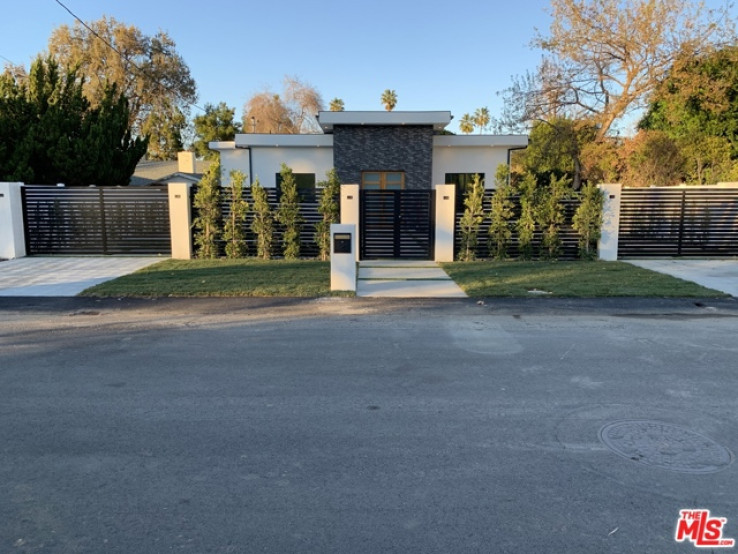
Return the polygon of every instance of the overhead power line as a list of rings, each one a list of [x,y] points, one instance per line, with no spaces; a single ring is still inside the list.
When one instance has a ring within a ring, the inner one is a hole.
[[[183,97],[179,91],[153,78],[147,74],[145,70],[140,67],[133,61],[125,55],[117,48],[93,29],[62,2],[59,0],[54,1],[67,12],[93,35],[105,44],[126,62],[138,71],[142,76],[150,78],[162,88],[175,95],[186,104],[199,110],[205,112],[203,108]]]

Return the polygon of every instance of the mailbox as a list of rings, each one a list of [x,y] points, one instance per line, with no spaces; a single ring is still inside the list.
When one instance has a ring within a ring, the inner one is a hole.
[[[352,254],[352,235],[349,233],[334,233],[334,237],[333,254]]]

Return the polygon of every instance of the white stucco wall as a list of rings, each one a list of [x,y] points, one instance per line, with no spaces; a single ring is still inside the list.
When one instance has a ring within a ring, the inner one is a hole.
[[[276,187],[276,176],[280,171],[282,162],[287,164],[294,173],[314,173],[316,177],[316,182],[325,180],[326,174],[333,166],[333,155],[332,148],[294,148],[272,147],[252,147],[252,160],[254,177],[259,179],[260,184],[264,187],[269,188]]]
[[[327,172],[333,168],[333,149],[324,145],[316,146],[298,146],[252,145],[248,148],[235,148],[234,143],[211,143],[211,148],[219,151],[223,186],[228,185],[230,172],[234,170],[239,170],[246,174],[251,179],[258,178],[261,185],[268,188],[276,188],[276,176],[280,171],[282,162],[286,164],[296,173],[313,173],[316,177],[316,182],[325,180]],[[280,137],[282,142],[288,142],[284,137]]]
[[[495,188],[494,177],[499,164],[508,164],[508,150],[512,148],[520,148],[527,145],[527,136],[509,135],[477,135],[461,136],[441,135],[434,137],[433,146],[433,163],[432,174],[433,184],[445,184],[445,173],[485,173],[485,188]]]

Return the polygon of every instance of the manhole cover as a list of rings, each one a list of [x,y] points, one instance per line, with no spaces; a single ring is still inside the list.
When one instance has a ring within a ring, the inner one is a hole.
[[[601,429],[600,436],[605,445],[619,455],[642,464],[678,472],[695,473],[712,473],[726,468],[734,460],[731,452],[711,439],[698,433],[676,426],[657,421],[643,420],[631,420],[611,423]]]

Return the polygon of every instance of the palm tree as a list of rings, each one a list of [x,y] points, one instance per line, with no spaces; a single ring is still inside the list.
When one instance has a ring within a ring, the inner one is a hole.
[[[384,106],[387,111],[392,111],[397,103],[397,95],[394,90],[386,89],[383,93],[381,97],[381,102]]]
[[[462,116],[459,122],[459,129],[462,133],[466,134],[470,134],[474,129],[475,123],[473,118],[467,113]]]
[[[479,129],[480,134],[487,128],[490,122],[490,115],[489,111],[487,107],[483,107],[477,109],[474,114],[474,118],[473,119],[474,123]]]
[[[339,111],[344,111],[344,101],[341,99],[337,97],[330,101],[329,109],[334,112]]]

